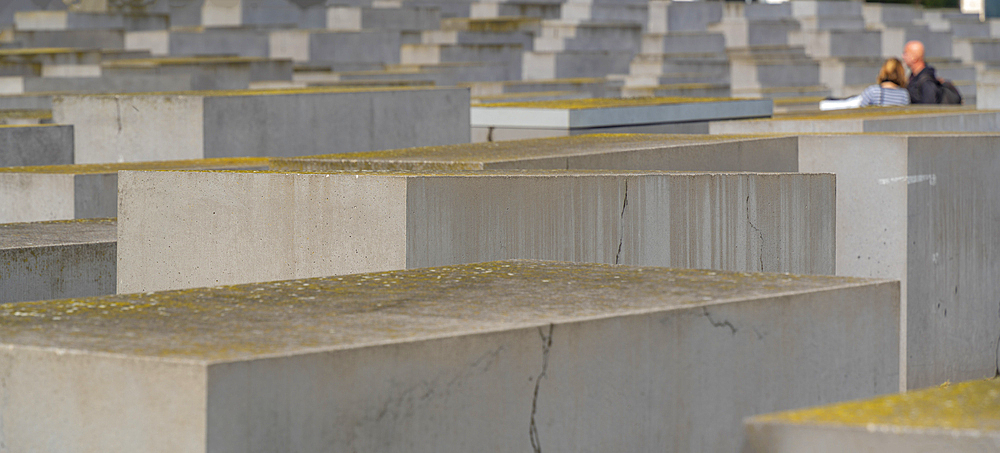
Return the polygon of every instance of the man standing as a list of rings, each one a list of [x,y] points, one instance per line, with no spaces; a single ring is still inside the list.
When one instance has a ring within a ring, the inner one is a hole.
[[[927,65],[924,59],[924,45],[919,41],[910,41],[905,44],[903,55],[904,62],[911,72],[907,87],[910,97],[911,104],[936,104],[940,102],[938,98],[938,83],[936,77],[934,68]]]

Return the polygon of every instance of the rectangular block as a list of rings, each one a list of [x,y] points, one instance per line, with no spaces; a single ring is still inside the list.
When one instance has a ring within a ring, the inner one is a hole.
[[[688,134],[595,134],[564,137],[412,148],[372,152],[337,154],[270,159],[270,170],[301,172],[326,172],[382,170],[421,172],[468,170],[649,170],[692,171],[795,172],[798,168],[797,157],[799,146],[797,137],[758,137]]]
[[[291,59],[279,59],[221,56],[209,56],[207,57],[164,57],[125,59],[103,62],[100,69],[102,74],[125,77],[158,75],[162,76],[177,75],[189,75],[194,90],[246,90],[250,83],[260,81],[291,80],[293,65]]]
[[[806,114],[789,114],[769,119],[713,122],[708,126],[711,134],[808,133],[909,132],[994,132],[1000,129],[1000,111],[979,111],[957,106],[908,106],[906,107],[887,107],[875,109],[861,109],[845,111],[813,112]]]
[[[119,180],[119,292],[123,293],[399,269],[505,259],[522,258],[752,271],[834,274],[834,178],[830,175],[764,174],[682,174],[631,172],[504,172],[436,174],[165,172],[121,172]]]
[[[507,261],[448,267],[180,291],[6,305],[0,308],[0,369],[4,371],[2,434],[8,448],[19,451],[193,452],[258,450],[427,452],[492,451],[735,451],[742,443],[741,419],[749,415],[887,393],[895,387],[898,287],[895,282],[780,274],[755,274],[525,261]]]
[[[638,98],[634,99],[591,99],[513,103],[484,104],[472,106],[470,120],[474,133],[481,130],[486,132],[477,134],[478,141],[501,140],[504,134],[516,138],[573,135],[581,133],[610,132],[667,132],[676,127],[690,127],[694,124],[725,119],[770,117],[774,106],[771,100],[714,98]],[[532,135],[518,137],[517,132]]]
[[[537,168],[695,171],[828,172],[837,174],[836,229],[836,274],[901,280],[903,314],[904,388],[920,388],[944,382],[981,378],[995,373],[1000,320],[993,294],[1000,293],[1000,274],[987,257],[1000,255],[997,204],[990,201],[1000,196],[1000,188],[994,175],[1000,172],[1000,138],[992,134],[901,134],[897,133],[738,137],[708,136],[608,135],[522,141],[274,160],[271,169],[298,171],[372,170],[377,169],[428,171],[450,168],[475,169],[533,169]]]
[[[267,160],[260,158],[243,158],[239,159],[213,159],[159,162],[109,164],[32,166],[0,168],[0,223],[116,217],[117,213],[117,179],[119,170],[158,169],[267,169]]]
[[[105,29],[130,30],[165,29],[169,24],[169,16],[164,14],[144,14],[140,13],[122,14],[67,11],[23,11],[14,14],[14,25],[18,30],[33,31]]]
[[[289,58],[297,62],[319,65],[352,64],[384,65],[400,63],[400,32],[387,30],[341,31],[319,30],[296,30],[278,30],[270,32],[268,40],[271,56],[275,58]]]
[[[745,421],[747,441],[744,451],[750,453],[785,453],[804,452],[817,453],[874,450],[887,453],[934,452],[946,451],[957,452],[996,451],[1000,446],[1000,380],[994,379],[974,381],[911,392],[800,410],[754,416]]]
[[[521,62],[522,73],[520,78],[524,80],[541,80],[576,77],[605,77],[611,74],[622,74],[628,72],[629,64],[634,56],[634,52],[625,52],[605,50],[593,50],[587,51],[576,50],[572,51],[548,52],[523,52]]]
[[[193,87],[191,74],[169,74],[165,75],[98,76],[93,77],[0,77],[0,94],[20,94],[35,93],[49,97],[62,94],[67,95],[90,93],[122,93],[180,91],[189,90]]]
[[[6,167],[15,166],[50,165],[72,164],[74,160],[73,133],[73,126],[55,125],[14,125],[12,126],[0,126],[0,166]]]
[[[16,302],[115,294],[116,276],[116,222],[112,219],[92,219],[88,220],[0,224],[0,304]]]
[[[71,96],[59,96],[53,99],[53,115],[57,123],[75,125],[76,162],[84,163],[121,162],[254,156],[287,156],[335,152],[351,152],[425,145],[444,145],[468,142],[470,132],[468,119],[469,91],[463,88],[310,88],[306,89]]]

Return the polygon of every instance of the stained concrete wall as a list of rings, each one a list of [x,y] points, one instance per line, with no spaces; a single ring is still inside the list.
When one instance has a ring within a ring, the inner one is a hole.
[[[709,134],[811,133],[909,132],[994,132],[1000,129],[1000,111],[979,111],[969,110],[963,111],[950,107],[922,108],[912,110],[887,108],[883,110],[864,109],[848,111],[835,111],[817,115],[757,120],[729,121],[712,122],[709,126]]]
[[[121,295],[62,302],[0,307],[0,321],[5,327],[0,366],[4,371],[2,433],[8,448],[19,450],[192,452],[257,450],[429,452],[490,451],[736,451],[742,443],[741,418],[755,414],[892,392],[897,382],[898,288],[895,282],[825,277],[530,262],[488,262],[463,266],[147,294]]]
[[[236,159],[210,159],[204,160],[92,165],[55,165],[32,167],[10,167],[0,168],[0,224],[4,223],[115,217],[117,213],[118,170],[156,169],[267,169],[265,159],[253,158]]]
[[[0,167],[19,166],[50,165],[70,164],[74,163],[73,130],[72,126],[56,125],[41,125],[37,126],[0,126]]]
[[[995,176],[1000,170],[1000,137],[983,134],[835,134],[788,137],[729,138],[721,140],[691,136],[688,143],[672,137],[584,137],[459,146],[401,152],[356,154],[344,159],[328,156],[272,161],[272,168],[328,172],[336,169],[481,168],[497,169],[548,168],[641,170],[828,172],[837,174],[836,231],[836,274],[901,280],[904,335],[900,340],[905,372],[902,387],[916,388],[996,374],[1000,316],[992,294],[999,292],[1000,269],[989,257],[1000,254],[997,207],[990,200],[1000,195]]]
[[[336,152],[353,152],[414,146],[443,145],[469,142],[469,90],[460,88],[367,91],[320,89],[311,90],[231,92],[223,95],[204,93],[149,95],[62,96],[53,99],[53,113],[56,123],[75,125],[76,162],[81,163],[121,162],[251,156],[287,156]]]
[[[116,223],[109,219],[66,222],[51,222],[0,224],[0,304],[5,303],[114,294],[116,282]]]
[[[407,174],[382,175],[218,172],[120,172],[119,177],[119,292],[123,293],[443,265],[499,259],[525,258],[728,270],[834,274],[834,178],[830,175],[760,174],[703,174],[562,172],[435,175]]]

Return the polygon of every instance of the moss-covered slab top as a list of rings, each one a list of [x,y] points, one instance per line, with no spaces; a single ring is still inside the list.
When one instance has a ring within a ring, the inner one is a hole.
[[[755,416],[750,421],[754,423],[772,423],[802,425],[819,425],[864,428],[870,430],[934,429],[987,431],[1000,435],[1000,378],[971,381],[897,394],[806,409]]]
[[[186,56],[184,57],[157,57],[114,60],[103,62],[102,66],[114,68],[115,67],[141,67],[164,66],[210,64],[214,65],[223,64],[239,64],[262,63],[276,60],[262,57],[219,56]]]
[[[90,243],[115,242],[117,237],[117,226],[116,219],[88,219],[57,221],[0,224],[0,249],[9,249]]]
[[[321,86],[319,87],[294,88],[252,89],[228,90],[210,90],[188,91],[122,93],[118,94],[84,93],[75,94],[71,96],[84,97],[110,97],[114,98],[152,96],[185,96],[208,97],[255,96],[280,95],[297,95],[375,92],[398,91],[441,90],[456,90],[452,88],[444,88],[432,86],[373,86],[329,87]],[[50,93],[54,94],[66,94],[64,93]]]
[[[470,124],[474,127],[501,127],[535,129],[579,129],[676,123],[753,118],[770,118],[773,113],[773,101],[768,99],[704,98],[678,97],[651,97],[647,98],[599,98],[489,103],[472,106],[470,113]]]
[[[163,161],[137,162],[97,164],[85,164],[34,166],[0,167],[0,173],[58,174],[98,174],[115,173],[122,170],[180,170],[187,169],[191,170],[204,169],[259,169],[266,168],[268,164],[268,158],[256,157],[245,157],[241,158],[221,158]]]
[[[733,101],[748,101],[748,99],[732,98],[714,98],[706,97],[702,98],[688,97],[644,97],[640,98],[595,98],[568,100],[536,101],[526,102],[511,102],[480,104],[476,107],[493,107],[549,109],[562,110],[577,110],[603,108],[650,106]]]
[[[504,261],[455,266],[185,290],[9,304],[0,306],[0,345],[151,357],[205,363],[370,346],[616,316],[869,285],[877,281],[842,277],[757,274],[534,261]]]
[[[71,54],[76,53],[80,54],[89,53],[98,53],[98,50],[89,50],[74,48],[27,48],[5,49],[0,49],[0,58],[8,56],[27,56],[44,55],[67,54]]]
[[[486,18],[446,18],[441,20],[441,30],[474,32],[487,33],[505,33],[531,29],[539,27],[542,21],[540,18],[513,16],[506,17]]]
[[[489,163],[586,155],[646,149],[652,149],[698,143],[707,143],[748,138],[749,136],[730,135],[646,134],[595,134],[563,137],[408,148],[382,151],[322,155],[287,158],[271,158],[271,169],[289,171],[325,171],[343,169],[376,170],[404,169],[425,170],[443,170],[447,169],[481,170]]]
[[[44,120],[53,118],[52,112],[51,110],[37,109],[11,109],[9,110],[0,110],[0,119],[33,119]]]
[[[890,117],[925,115],[929,116],[964,113],[989,112],[976,110],[968,106],[921,106],[914,105],[902,107],[872,107],[821,112],[800,112],[776,114],[772,120],[788,120],[803,121],[859,119],[876,119]],[[766,121],[771,119],[764,119],[755,121]]]

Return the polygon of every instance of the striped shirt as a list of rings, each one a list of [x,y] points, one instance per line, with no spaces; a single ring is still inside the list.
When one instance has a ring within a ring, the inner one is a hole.
[[[908,105],[910,101],[908,90],[901,88],[884,88],[879,85],[871,85],[866,88],[861,95],[861,102],[860,107],[875,106]]]

